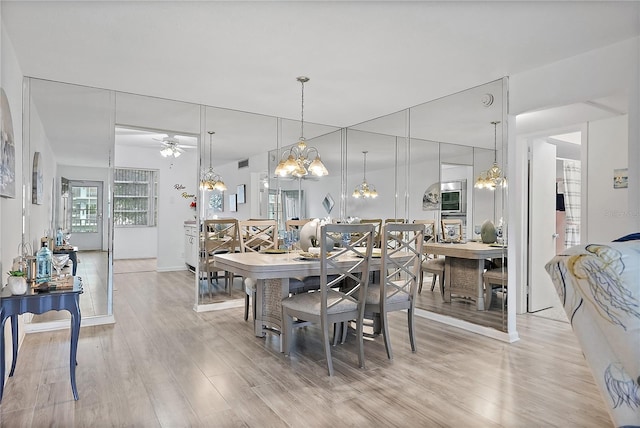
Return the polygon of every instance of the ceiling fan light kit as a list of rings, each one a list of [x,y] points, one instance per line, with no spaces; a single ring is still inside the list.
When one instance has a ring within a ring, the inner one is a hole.
[[[173,134],[169,134],[160,140],[153,138],[155,140],[162,142],[162,147],[159,153],[164,157],[170,157],[177,158],[182,154],[184,150],[178,146],[180,142]]]

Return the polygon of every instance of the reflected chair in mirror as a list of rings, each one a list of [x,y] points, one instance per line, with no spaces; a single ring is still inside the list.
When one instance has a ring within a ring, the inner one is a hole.
[[[402,224],[406,223],[406,219],[398,218],[387,218],[386,220],[385,218],[383,225],[396,223],[397,224]],[[397,241],[393,240],[389,240],[385,241],[381,238],[380,242],[386,242],[388,246],[389,245],[393,245]],[[400,239],[402,239],[401,236]]]
[[[361,219],[359,224],[373,224],[375,228],[373,243],[374,247],[380,248],[380,234],[383,222],[383,219]],[[356,235],[352,235],[352,241],[360,238]]]
[[[424,233],[424,226],[420,224],[387,223],[382,228],[382,240],[395,243],[382,248],[382,261],[381,270],[384,274],[380,283],[372,284],[368,287],[365,304],[365,317],[372,315],[374,322],[374,331],[382,331],[388,359],[393,359],[389,331],[387,314],[392,311],[407,310],[407,318],[409,335],[412,352],[416,352],[414,324],[414,308],[423,255]],[[392,256],[400,254],[407,256],[402,258]]]
[[[285,355],[289,355],[292,348],[294,319],[307,321],[303,324],[315,324],[320,326],[329,376],[334,374],[329,333],[329,327],[333,324],[342,324],[355,319],[359,366],[364,368],[363,327],[364,306],[369,278],[369,270],[373,244],[374,226],[370,224],[329,224],[321,227],[320,235],[323,242],[331,235],[341,235],[346,233],[360,237],[353,242],[348,242],[328,254],[326,246],[322,246],[320,260],[320,290],[312,293],[303,293],[290,296],[282,301],[282,318],[283,326],[281,338]],[[338,287],[338,285],[347,283],[350,287]],[[330,273],[337,274],[333,279]]]
[[[278,249],[277,225],[275,220],[260,219],[255,220],[246,220],[238,222],[240,249],[241,252],[258,252],[266,250]],[[245,290],[245,302],[244,321],[248,320],[248,316],[250,303],[250,297],[255,304],[256,283],[254,278],[244,278],[243,282]],[[256,309],[253,307],[254,319]]]
[[[485,310],[489,310],[491,305],[494,290],[499,289],[501,292],[502,300],[502,304],[506,306],[506,288],[508,284],[508,271],[507,266],[503,268],[499,268],[488,270],[483,273],[483,279],[485,299]]]
[[[292,219],[290,220],[286,220],[285,223],[285,230],[288,231],[296,230],[299,232],[305,224],[306,224],[312,220],[313,219],[300,219],[296,220]],[[300,250],[300,243],[299,241],[294,244],[294,249]]]
[[[296,293],[318,290],[320,286],[320,276],[307,276],[309,277],[293,278],[289,278],[289,290],[290,294],[298,294]],[[298,220],[286,220],[285,225],[286,231],[296,230],[300,231],[304,225],[312,221],[312,219],[300,219]],[[302,243],[301,244],[302,239],[294,244],[293,248],[296,250],[303,250]]]
[[[234,218],[204,220],[203,227],[202,237],[201,241],[202,245],[203,256],[201,260],[200,272],[206,274],[208,290],[211,298],[211,289],[214,278],[217,285],[219,281],[219,269],[216,268],[213,256],[217,254],[227,253],[236,251],[238,246],[238,221]],[[225,283],[225,291],[228,287],[228,293],[231,294],[233,283],[233,273],[225,271],[224,275]]]
[[[436,280],[439,279],[441,295],[444,295],[444,281],[445,259],[425,253],[422,264],[419,282],[418,293],[421,293],[424,279],[424,272],[432,274],[432,280],[431,291],[435,289]],[[425,243],[429,243],[434,242],[437,235],[436,221],[430,219],[420,220],[416,219],[413,223],[425,225],[424,239]]]
[[[462,220],[458,219],[441,219],[441,237],[443,242],[461,242],[463,239],[463,225]]]

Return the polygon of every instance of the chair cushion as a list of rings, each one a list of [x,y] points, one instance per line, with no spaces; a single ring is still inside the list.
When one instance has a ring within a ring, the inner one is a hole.
[[[250,296],[254,294],[256,291],[256,280],[252,278],[245,278],[244,281],[245,290],[246,294],[250,295]]]
[[[289,278],[289,292],[294,294],[297,293],[308,291],[306,288],[304,280],[300,278],[296,278],[293,277]]]
[[[444,271],[445,267],[445,259],[443,258],[437,258],[435,259],[430,259],[423,262],[422,263],[422,268],[423,270],[440,271]]]
[[[296,278],[304,283],[304,290],[309,291],[318,290],[320,287],[320,276],[307,276],[309,277]],[[327,275],[327,281],[332,281],[340,275]]]
[[[313,292],[309,293],[304,293],[295,295],[287,298],[282,301],[282,306],[288,308],[299,311],[301,311],[320,316],[321,308],[321,292]],[[339,303],[331,307],[331,305],[342,298],[342,294],[332,290],[328,290],[327,295],[328,309],[327,314],[335,314],[357,310],[357,305],[355,302],[348,300],[343,300]]]
[[[407,293],[397,292],[397,290],[390,287],[386,288],[387,302],[392,303],[404,302],[409,300],[409,296]],[[366,300],[366,304],[379,304],[380,300],[380,284],[370,284],[367,290]]]
[[[508,273],[507,269],[496,269],[494,270],[488,270],[483,273],[483,277],[488,280],[490,284],[494,284],[494,280],[506,284],[508,277]]]

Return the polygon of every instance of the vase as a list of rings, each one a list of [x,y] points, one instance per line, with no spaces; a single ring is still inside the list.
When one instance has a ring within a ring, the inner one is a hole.
[[[8,286],[10,291],[12,295],[21,295],[26,293],[27,289],[27,282],[25,277],[15,276],[8,276]]]
[[[496,242],[496,229],[494,225],[490,220],[486,220],[481,227],[481,238],[483,243],[488,244]]]

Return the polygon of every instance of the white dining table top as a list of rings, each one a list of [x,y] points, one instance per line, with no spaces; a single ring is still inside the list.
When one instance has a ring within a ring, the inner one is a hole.
[[[299,253],[293,252],[289,254],[276,254],[248,252],[244,253],[234,253],[216,254],[214,257],[215,266],[223,270],[227,270],[246,277],[251,277],[257,279],[263,279],[297,277],[314,276],[320,275],[320,260],[302,260]],[[382,261],[380,257],[372,257],[369,267],[371,271],[380,266]],[[347,265],[352,264],[356,261],[362,259],[352,256],[345,256],[343,262]],[[395,257],[403,257],[399,251]]]
[[[430,254],[442,255],[452,257],[471,259],[497,258],[506,255],[506,247],[497,245],[487,244],[479,242],[470,241],[465,243],[446,243],[442,242],[434,243],[424,243],[424,252]]]

